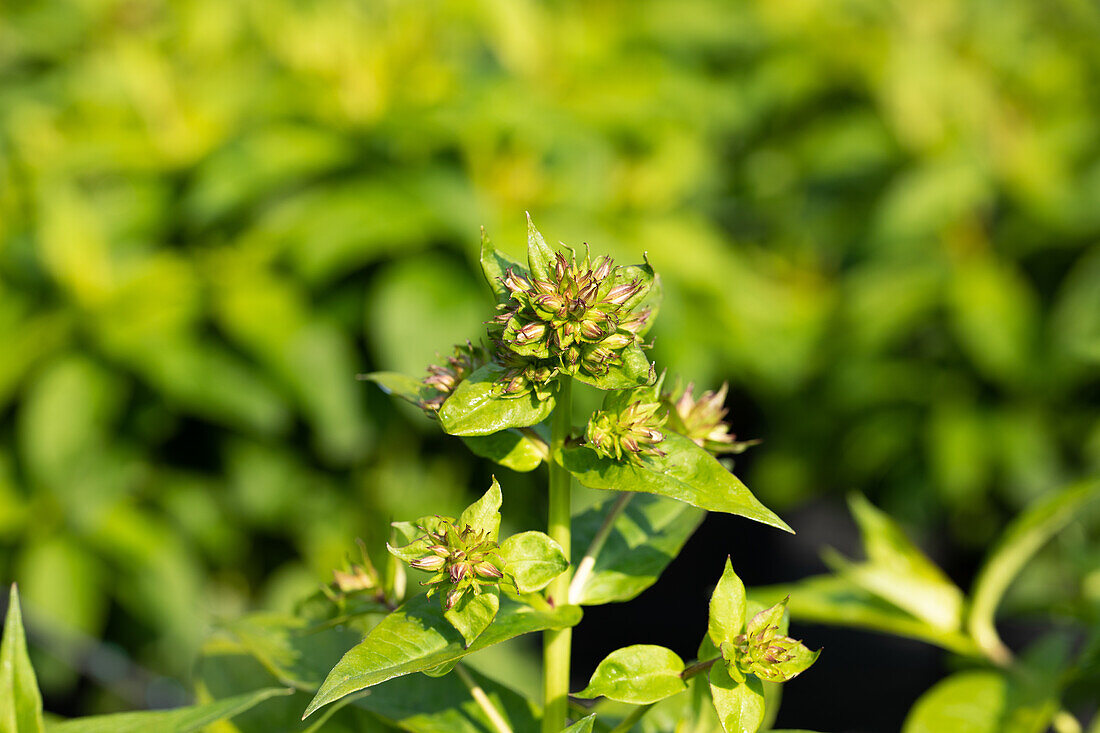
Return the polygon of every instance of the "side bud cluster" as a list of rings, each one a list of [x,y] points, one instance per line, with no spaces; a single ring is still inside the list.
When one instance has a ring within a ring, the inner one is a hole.
[[[798,675],[815,661],[820,652],[812,652],[799,641],[780,633],[779,623],[783,616],[787,600],[759,613],[750,621],[745,632],[735,638],[732,644],[723,643],[721,652],[728,665],[743,674],[752,674],[764,681],[784,682]]]
[[[664,456],[664,452],[657,447],[664,439],[664,434],[660,429],[667,417],[661,403],[645,394],[648,390],[619,393],[607,402],[604,408],[594,413],[588,423],[586,430],[586,445],[600,455],[617,460],[627,459],[639,465],[645,456]]]
[[[697,399],[693,398],[694,384],[690,383],[683,389],[678,382],[672,391],[661,395],[662,402],[668,407],[670,428],[685,436],[712,454],[727,454],[740,453],[759,441],[748,441],[738,442],[735,435],[730,432],[730,425],[724,420],[728,412],[724,405],[729,385],[725,384],[716,392],[708,389]]]
[[[624,280],[611,258],[604,256],[592,263],[588,255],[580,262],[559,252],[546,281],[510,268],[500,280],[511,296],[509,301],[498,307],[502,310],[490,323],[490,335],[496,347],[496,360],[506,369],[500,384],[504,395],[517,396],[534,391],[540,398],[549,394],[549,382],[560,374],[573,375],[581,373],[600,378],[620,362],[623,348],[636,344],[649,316],[648,309],[633,311],[625,305],[643,290],[639,280]]]
[[[478,596],[483,590],[483,586],[498,586],[504,574],[500,569],[503,563],[497,554],[498,545],[488,537],[488,532],[478,532],[467,526],[459,529],[449,520],[440,518],[438,525],[434,528],[420,527],[425,533],[423,540],[427,543],[427,553],[408,562],[411,567],[435,574],[422,584],[429,586],[428,598],[438,590],[447,588],[441,600],[444,609],[451,610],[468,592]]]
[[[428,375],[422,382],[424,389],[419,405],[431,416],[435,416],[444,402],[454,391],[461,382],[466,379],[476,370],[490,361],[490,355],[483,346],[474,344],[468,340],[464,345],[454,345],[453,354],[440,364],[427,367]]]

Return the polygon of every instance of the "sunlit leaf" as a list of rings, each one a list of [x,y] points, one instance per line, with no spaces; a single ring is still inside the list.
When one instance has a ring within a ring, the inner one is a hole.
[[[602,457],[589,448],[582,446],[567,448],[562,452],[562,463],[581,483],[589,488],[646,492],[670,497],[707,510],[737,514],[788,531],[792,531],[780,518],[761,504],[742,483],[711,455],[687,438],[670,432],[659,445],[666,455],[645,457],[641,465]]]
[[[573,626],[580,621],[581,613],[579,607],[569,606],[540,610],[503,598],[495,621],[468,648],[461,636],[445,619],[437,601],[420,596],[408,602],[377,625],[361,643],[347,652],[330,672],[306,711],[306,715],[349,694],[399,676],[427,670],[459,659],[478,650],[520,635],[548,629]]]
[[[724,643],[732,642],[745,628],[746,598],[744,585],[733,569],[731,561],[728,556],[723,572],[711,596],[709,607],[708,626],[708,635],[715,647],[719,647]]]
[[[555,400],[551,398],[539,402],[533,393],[517,397],[505,397],[497,394],[496,385],[502,372],[500,366],[486,365],[475,371],[468,379],[464,380],[440,408],[439,415],[444,430],[450,434],[462,436],[485,435],[507,429],[532,426],[546,419],[554,409]]]
[[[530,531],[509,536],[500,546],[499,554],[504,562],[505,570],[515,581],[517,586],[521,592],[534,592],[542,589],[552,580],[566,570],[569,564],[560,545],[550,537],[542,532]]]
[[[680,657],[667,648],[651,645],[634,645],[614,651],[599,663],[586,688],[574,694],[575,697],[590,699],[602,696],[612,700],[634,704],[650,704],[688,689],[681,676],[685,667]]]
[[[711,668],[709,674],[710,689],[714,705],[725,733],[757,733],[765,717],[765,701],[761,682],[756,677],[747,676],[743,682],[734,681],[728,673],[724,664],[717,662]]]

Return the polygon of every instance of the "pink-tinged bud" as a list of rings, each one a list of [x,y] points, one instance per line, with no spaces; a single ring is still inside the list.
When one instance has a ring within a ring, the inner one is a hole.
[[[555,286],[550,282],[544,280],[532,279],[531,283],[535,292],[541,294],[552,294],[556,292]]]
[[[555,293],[549,294],[540,294],[533,300],[535,307],[547,313],[555,314],[564,309],[565,302],[560,296]]]
[[[620,332],[616,332],[599,341],[601,346],[616,351],[634,343],[635,339],[633,336]]]
[[[593,303],[597,294],[599,283],[594,281],[579,285],[577,298],[582,301],[587,305],[589,305]]]
[[[471,565],[467,562],[458,562],[453,564],[449,568],[450,577],[452,583],[458,583],[467,577],[471,571]]]
[[[442,558],[446,558],[450,556],[450,551],[447,547],[442,545],[437,544],[429,547],[427,551],[434,553]]]
[[[606,301],[616,305],[621,305],[638,293],[642,287],[640,281],[631,281],[633,282],[619,284],[611,289],[605,299]]]
[[[445,564],[445,558],[437,554],[431,554],[410,561],[410,566],[419,570],[434,572],[440,570]]]
[[[502,572],[494,565],[490,562],[486,561],[482,561],[474,565],[474,572],[482,578],[489,579],[499,579],[503,577]]]
[[[526,292],[530,289],[530,284],[526,278],[516,273],[513,269],[508,269],[501,280],[505,287],[514,295]]]
[[[647,308],[634,314],[628,319],[619,324],[620,329],[637,335],[646,325],[651,314],[651,309]]]
[[[600,324],[593,320],[585,320],[580,325],[581,334],[586,338],[592,340],[599,339],[604,333],[604,329]]]
[[[597,261],[596,266],[593,270],[593,276],[598,280],[602,281],[610,274],[613,268],[613,260],[607,256],[603,256]]]
[[[456,605],[463,595],[464,591],[457,588],[453,588],[447,594],[445,604],[445,609],[449,611]]]
[[[546,324],[539,322],[532,322],[518,329],[515,334],[514,338],[517,343],[524,344],[532,343],[541,339],[546,334]]]
[[[561,282],[565,277],[569,269],[569,264],[563,253],[557,252],[555,258],[555,275],[558,282]]]

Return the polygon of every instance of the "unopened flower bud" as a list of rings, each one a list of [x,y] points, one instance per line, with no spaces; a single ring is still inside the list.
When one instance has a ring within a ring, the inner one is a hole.
[[[430,554],[410,561],[410,566],[416,569],[431,572],[439,571],[446,563],[444,557],[437,554]]]
[[[474,570],[476,574],[483,578],[490,579],[499,579],[503,577],[502,572],[493,564],[487,561],[483,561],[474,565]]]

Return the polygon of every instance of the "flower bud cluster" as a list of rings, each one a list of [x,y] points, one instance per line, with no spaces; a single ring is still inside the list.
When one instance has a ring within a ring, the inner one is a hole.
[[[753,635],[743,634],[736,639],[737,650],[735,663],[740,671],[746,674],[752,674],[765,681],[784,681],[787,677],[780,668],[782,664],[793,661],[796,657],[795,649],[802,642],[774,632],[776,627],[769,627],[774,633],[767,639],[767,632],[762,629]]]
[[[793,678],[810,666],[817,657],[817,653],[810,652],[800,641],[780,633],[779,621],[786,606],[786,600],[779,604],[759,613],[749,624],[745,632],[734,639],[732,643],[722,643],[721,652],[728,666],[744,674],[752,674],[764,681],[783,682]]]
[[[678,383],[672,391],[661,395],[661,400],[669,408],[669,426],[712,454],[740,453],[758,441],[737,442],[735,434],[730,433],[730,426],[725,420],[728,410],[723,406],[729,389],[726,383],[716,392],[707,390],[697,399],[693,398],[694,384],[689,382],[684,389]]]
[[[422,382],[425,388],[419,405],[432,417],[436,414],[446,399],[452,394],[459,384],[479,368],[490,361],[490,354],[481,344],[476,345],[467,340],[465,344],[454,345],[453,356],[447,357],[444,363],[427,367],[428,375]]]
[[[617,275],[620,269],[606,255],[593,262],[588,254],[578,263],[575,254],[568,258],[559,251],[546,280],[509,269],[500,280],[511,296],[509,301],[498,307],[502,310],[490,323],[490,334],[496,347],[496,359],[506,369],[501,381],[503,395],[518,396],[533,391],[540,397],[549,393],[549,382],[560,374],[573,375],[581,373],[600,378],[620,362],[623,348],[636,344],[650,314],[648,309],[633,311],[625,305],[643,290],[640,280],[627,281]]]
[[[435,574],[422,584],[429,585],[428,598],[437,591],[446,588],[442,601],[443,607],[448,611],[468,593],[479,595],[483,590],[482,586],[498,586],[503,576],[501,568],[502,562],[497,554],[498,544],[490,539],[487,532],[474,530],[467,525],[459,529],[449,520],[441,519],[435,528],[419,527],[426,533],[422,539],[427,545],[425,554],[408,562],[411,567]]]
[[[644,456],[664,456],[664,452],[657,447],[666,437],[660,429],[667,417],[661,402],[645,396],[644,390],[631,393],[622,393],[625,397],[610,401],[604,408],[593,414],[586,427],[586,445],[602,456],[618,460],[625,458],[637,464],[641,464]]]

